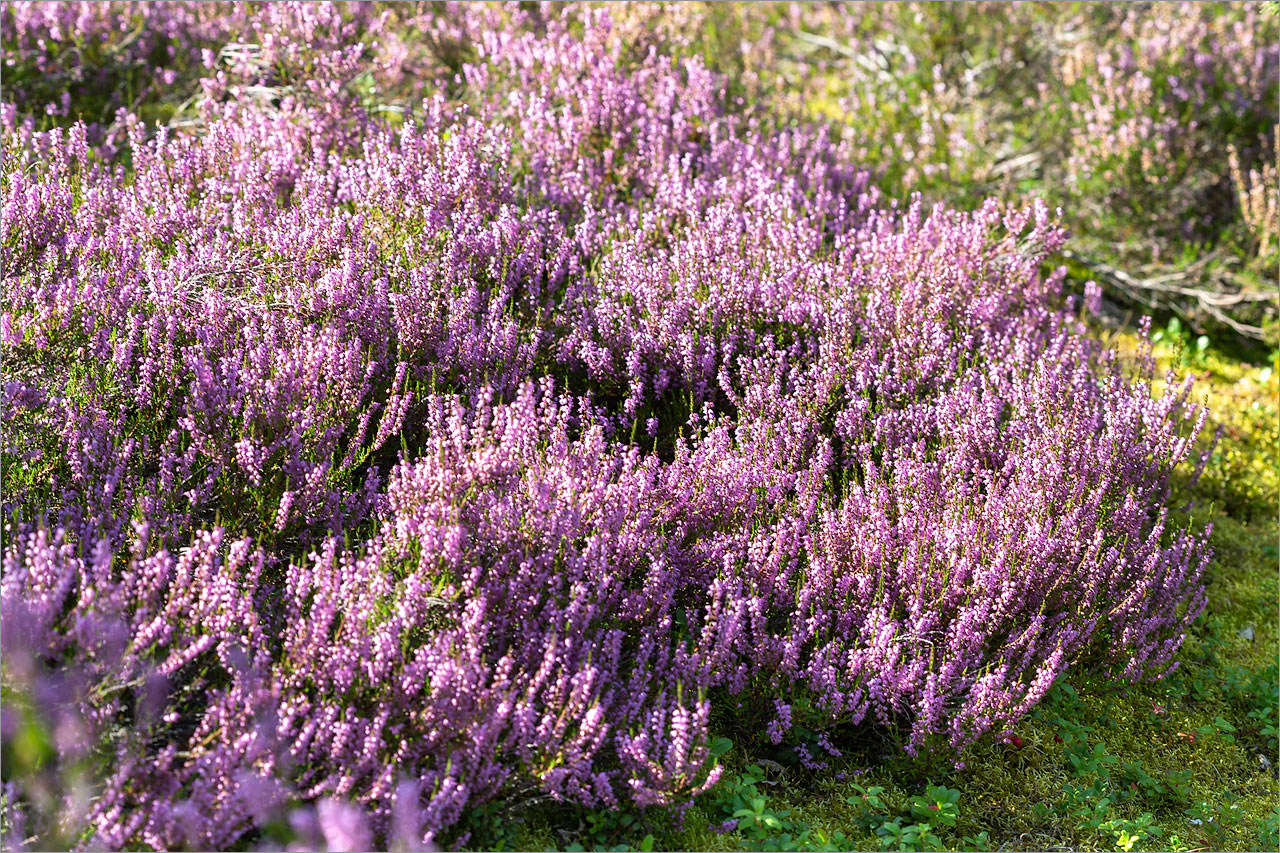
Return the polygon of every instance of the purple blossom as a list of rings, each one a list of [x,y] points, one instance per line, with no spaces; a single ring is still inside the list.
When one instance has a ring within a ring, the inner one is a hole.
[[[1177,381],[1157,400],[1151,353],[1126,369],[1066,307],[1063,270],[1041,271],[1066,236],[1043,203],[968,210],[885,204],[846,144],[824,125],[781,126],[735,110],[719,74],[656,50],[630,56],[610,10],[454,8],[444,17],[410,6],[231,4],[225,19],[187,5],[5,5],[3,35],[23,62],[51,69],[140,16],[147,47],[201,78],[191,123],[154,128],[126,110],[112,127],[38,130],[36,92],[3,105],[4,384],[4,666],[55,720],[60,743],[77,752],[130,719],[86,820],[97,846],[222,849],[288,812],[298,847],[426,849],[454,842],[468,810],[519,791],[592,808],[682,807],[719,780],[709,728],[717,704],[773,710],[765,733],[777,744],[792,726],[907,725],[910,749],[958,749],[1020,721],[1069,666],[1093,666],[1125,680],[1163,676],[1204,600],[1207,530],[1165,509],[1173,470],[1196,461],[1204,415]],[[360,97],[354,78],[411,90],[395,122]],[[422,56],[402,34],[415,27],[442,53]],[[471,46],[457,70],[441,57],[453,42]]]

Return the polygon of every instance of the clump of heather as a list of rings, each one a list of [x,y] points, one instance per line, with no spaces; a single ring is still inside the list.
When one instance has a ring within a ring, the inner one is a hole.
[[[48,128],[18,99],[0,107],[4,219],[3,592],[6,675],[70,737],[66,760],[110,764],[80,805],[77,841],[98,847],[213,848],[260,844],[292,813],[294,844],[344,849],[462,843],[467,814],[487,802],[547,799],[593,807],[681,807],[717,782],[711,714],[720,705],[748,704],[777,743],[798,723],[833,736],[842,725],[900,729],[909,750],[954,752],[1017,723],[1069,666],[1093,667],[1122,680],[1162,677],[1202,604],[1207,532],[1168,508],[1171,472],[1192,459],[1204,416],[1173,376],[1157,379],[1149,353],[1131,370],[1089,336],[1082,314],[1050,260],[1066,235],[1046,205],[986,203],[971,211],[885,203],[841,136],[823,125],[781,123],[737,108],[726,80],[695,59],[632,50],[607,9],[270,5],[235,8],[235,35],[207,56],[192,118],[162,127],[126,112],[116,141],[83,124]],[[34,775],[5,777],[6,826],[37,826],[53,783]],[[409,84],[416,104],[374,103],[368,89]],[[170,20],[192,45],[211,37],[179,9]],[[5,43],[27,38],[35,23],[5,17]],[[404,32],[429,33],[430,55],[419,54]]]
[[[1188,233],[1205,234],[1232,213],[1230,195],[1222,194],[1228,148],[1238,148],[1237,157],[1250,166],[1267,161],[1273,143],[1277,99],[1280,95],[1280,50],[1275,41],[1275,23],[1258,4],[1240,4],[1225,8],[1176,2],[1147,10],[1127,9],[1112,23],[1116,31],[1109,43],[1083,42],[1061,59],[1062,80],[1078,94],[1070,103],[1072,120],[1080,128],[1065,164],[1069,179],[1078,189],[1104,187],[1130,218],[1149,218],[1155,228],[1182,228]],[[1166,201],[1163,205],[1150,203],[1157,190]]]
[[[177,2],[117,3],[7,2],[0,9],[0,20],[5,46],[6,97],[32,113],[69,117],[74,106],[76,116],[91,122],[110,122],[116,109],[135,108],[148,99],[160,99],[188,68],[198,65],[202,52],[220,46],[245,19],[248,8],[246,4],[224,3],[194,4]]]
[[[1198,332],[1265,339],[1277,307],[1269,285],[1276,276],[1266,199],[1267,167],[1273,158],[1280,80],[1280,19],[1263,3],[1164,3],[1152,5],[988,4],[892,4],[797,5],[786,12],[773,65],[787,85],[771,98],[800,114],[828,117],[850,143],[857,159],[875,169],[877,184],[892,198],[914,194],[974,206],[990,194],[1016,204],[1031,190],[1061,207],[1081,263],[1119,267],[1122,275],[1111,278],[1112,298],[1175,312]]]

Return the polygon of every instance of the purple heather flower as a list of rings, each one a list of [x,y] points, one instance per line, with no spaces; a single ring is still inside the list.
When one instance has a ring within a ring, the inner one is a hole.
[[[559,15],[473,3],[446,8],[359,4],[24,4],[0,8],[7,55],[55,81],[96,61],[98,47],[198,93],[182,120],[156,128],[123,107],[109,126],[46,127],[44,93],[8,87],[0,113],[6,299],[0,312],[5,457],[2,595],[5,670],[69,749],[104,743],[117,759],[85,817],[95,846],[230,848],[288,807],[299,847],[420,849],[455,844],[467,813],[515,789],[589,808],[685,807],[722,774],[711,754],[713,702],[766,714],[765,735],[778,744],[795,724],[830,730],[843,723],[909,728],[907,750],[960,747],[1013,728],[1067,668],[1086,658],[1121,680],[1162,677],[1203,605],[1208,532],[1165,510],[1176,468],[1204,466],[1204,417],[1176,377],[1157,377],[1149,347],[1128,367],[1091,337],[1065,298],[1066,270],[1043,267],[1067,236],[1047,205],[987,202],[970,211],[884,202],[850,142],[822,123],[774,123],[730,101],[728,81],[697,60],[631,49],[636,24],[621,10],[571,5]],[[461,67],[423,45],[463,45]],[[136,727],[106,742],[130,713]]]

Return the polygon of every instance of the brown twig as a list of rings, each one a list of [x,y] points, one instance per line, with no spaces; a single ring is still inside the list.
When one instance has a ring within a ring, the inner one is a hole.
[[[1147,278],[1141,278],[1104,262],[1084,256],[1072,250],[1063,250],[1063,256],[1091,270],[1130,299],[1152,308],[1165,307],[1190,320],[1176,305],[1160,300],[1159,295],[1190,298],[1206,313],[1243,336],[1258,340],[1264,340],[1264,329],[1245,323],[1231,316],[1223,309],[1240,305],[1278,302],[1280,294],[1267,292],[1246,291],[1232,292],[1210,290],[1189,286],[1184,283],[1199,278],[1196,274],[1210,259],[1205,257],[1186,270]],[[1240,285],[1239,278],[1225,273],[1214,277],[1219,281]]]

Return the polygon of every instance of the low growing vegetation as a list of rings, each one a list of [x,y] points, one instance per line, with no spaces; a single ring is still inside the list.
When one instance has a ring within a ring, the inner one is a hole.
[[[3,261],[3,735],[0,833],[6,849],[1259,850],[1277,847],[1278,353],[1275,349],[1280,41],[1273,5],[215,3],[149,3],[3,3],[0,123]]]

